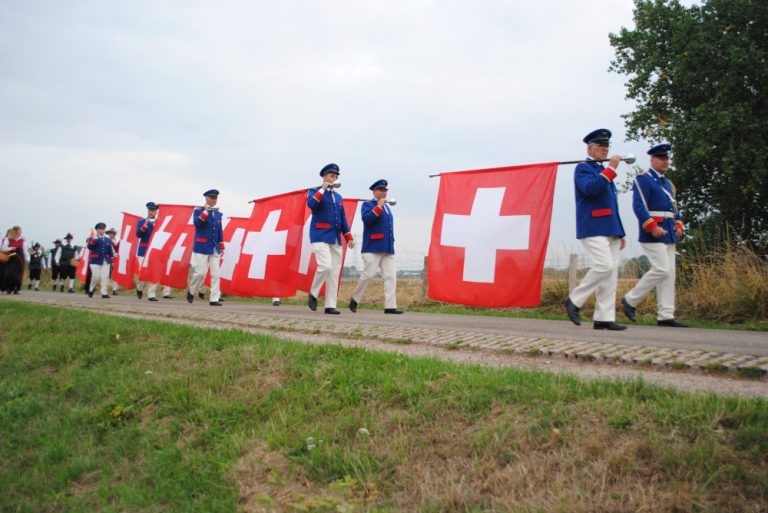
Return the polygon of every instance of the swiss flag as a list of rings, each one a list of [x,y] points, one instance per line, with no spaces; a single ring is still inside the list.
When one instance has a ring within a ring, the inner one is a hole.
[[[310,291],[317,266],[316,259],[313,252],[309,237],[310,221],[312,212],[306,205],[306,193],[305,191],[304,212],[304,218],[302,230],[302,238],[300,258],[298,264],[298,271],[297,275],[298,279],[297,289],[306,292]],[[351,231],[354,218],[358,205],[359,199],[343,199],[343,207]],[[342,273],[347,247],[346,238],[341,237],[342,249]],[[323,296],[325,292],[325,287],[323,287],[319,296]],[[341,275],[339,278],[339,287],[341,283]]]
[[[138,246],[138,239],[135,233],[136,226],[141,217],[130,213],[123,212],[123,219],[120,231],[120,242],[118,250],[117,258],[113,260],[112,275],[112,279],[123,288],[129,290],[134,288],[134,276],[138,271],[137,267],[136,250]]]
[[[428,266],[428,297],[440,301],[486,307],[536,306],[540,303],[542,273],[549,234],[554,187],[558,163],[540,164],[447,173],[442,174],[430,244]]]
[[[220,287],[222,293],[232,295],[241,295],[234,290],[232,286],[232,282],[235,270],[240,260],[242,243],[244,239],[249,218],[243,217],[230,217],[223,220],[223,238],[225,245],[225,249],[220,266]],[[207,273],[205,284],[210,288],[210,273]]]
[[[248,220],[244,232],[237,264],[235,265],[230,287],[233,294],[248,297],[290,297],[296,294],[296,270],[300,253],[303,216],[306,209],[306,190],[300,190],[255,200],[251,216]],[[229,254],[234,248],[226,246],[225,255]]]
[[[170,205],[160,204],[158,210],[158,214],[153,233],[141,268],[139,272],[139,280],[181,289],[186,288],[193,246],[195,229],[192,219],[194,207],[186,205]]]

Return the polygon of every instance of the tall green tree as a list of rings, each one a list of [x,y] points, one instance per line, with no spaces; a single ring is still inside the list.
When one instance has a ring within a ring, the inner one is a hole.
[[[670,176],[676,185],[686,219],[706,230],[729,231],[737,240],[764,250],[768,247],[768,78],[768,0],[710,0],[687,7],[676,0],[635,0],[634,18],[635,28],[624,28],[608,37],[616,53],[609,70],[628,76],[627,98],[636,102],[636,110],[624,116],[630,140],[644,138],[655,142],[668,141],[673,144],[673,168]]]

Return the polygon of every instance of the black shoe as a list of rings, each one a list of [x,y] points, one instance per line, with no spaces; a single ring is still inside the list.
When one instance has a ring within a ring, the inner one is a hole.
[[[137,297],[140,301],[141,300],[143,296],[143,292],[142,291],[137,289],[136,292]]]
[[[13,294],[16,295],[20,294],[19,293],[19,291],[17,290],[13,290]]]
[[[158,302],[159,300],[155,297],[150,297],[149,296],[148,301],[154,302]]]
[[[568,317],[575,325],[580,326],[581,322],[580,317],[580,308],[575,305],[568,297],[564,303]]]
[[[309,294],[308,297],[308,306],[312,311],[316,311],[317,309],[317,298],[315,297],[311,294]]]
[[[52,288],[52,289],[55,293],[57,286],[54,284]]]
[[[623,296],[621,302],[626,317],[632,322],[636,322],[636,308],[631,306]]]
[[[198,295],[198,296],[200,300],[204,300],[205,298],[205,296],[203,292],[199,292]]]
[[[658,320],[657,322],[657,326],[671,327],[680,328],[686,328],[690,326],[680,322],[673,318],[674,319]]]
[[[222,303],[218,301],[212,301],[208,303],[210,304],[208,305],[213,306],[222,306]]]
[[[114,296],[117,296],[118,294],[119,293],[115,290],[116,291],[112,291],[112,295]]]
[[[104,299],[108,299],[111,297],[107,294],[105,294],[101,296],[103,300]]]
[[[188,302],[188,303],[192,304],[194,300],[194,297],[189,290],[188,292],[187,290],[186,299]]]
[[[88,290],[87,295],[92,298],[94,293],[94,291],[89,291]]]
[[[28,285],[28,290],[31,290],[32,286],[32,285],[30,282]]]
[[[64,286],[62,283],[60,286],[60,292],[62,292],[63,294],[64,290]]]
[[[69,288],[68,291],[68,293],[74,293],[74,289],[73,288]]]
[[[39,291],[40,289],[37,287],[35,287],[35,291]]]
[[[281,305],[281,301],[280,300],[276,300],[272,302],[273,306],[279,306]]]
[[[330,314],[337,315],[341,313],[340,311],[335,308],[325,308],[324,313],[326,314]]]
[[[163,299],[172,299],[174,298],[170,295],[165,295],[164,294]]]
[[[626,330],[627,326],[623,325],[610,321],[594,321],[594,326],[593,324],[594,329],[599,330],[604,330],[619,331]]]
[[[384,313],[387,314],[402,314],[405,312],[400,310],[399,310],[396,308],[385,308]]]
[[[358,304],[354,299],[350,298],[349,303],[349,309],[354,313],[356,313],[358,305]]]

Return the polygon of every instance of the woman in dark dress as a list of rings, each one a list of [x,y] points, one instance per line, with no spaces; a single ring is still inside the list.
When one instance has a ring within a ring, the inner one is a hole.
[[[8,253],[15,253],[5,265],[3,276],[0,279],[0,289],[8,294],[18,294],[21,289],[21,284],[23,279],[25,267],[25,262],[29,262],[30,258],[29,252],[25,242],[22,236],[22,231],[19,226],[15,226],[7,232],[7,235],[0,244],[0,251]]]

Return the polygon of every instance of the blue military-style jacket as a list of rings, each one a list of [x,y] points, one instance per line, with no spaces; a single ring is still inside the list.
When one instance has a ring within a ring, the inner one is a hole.
[[[144,257],[148,248],[150,239],[155,226],[155,222],[149,223],[146,218],[138,221],[136,226],[135,233],[138,239],[137,256]]]
[[[649,170],[642,173],[635,177],[633,188],[633,209],[639,223],[639,243],[656,243],[674,244],[678,240],[674,229],[678,224],[682,229],[682,218],[676,204],[675,189],[671,181],[650,167]],[[656,238],[650,233],[656,225],[666,230],[667,234],[660,238]]]
[[[312,211],[309,234],[311,243],[323,242],[330,244],[340,244],[342,235],[348,242],[352,238],[343,205],[343,198],[333,190],[327,188],[324,194],[321,188],[309,189],[307,205]]]
[[[193,212],[193,219],[195,227],[195,236],[193,248],[193,253],[205,254],[210,255],[216,253],[221,253],[223,249],[223,231],[222,222],[223,214],[217,210],[210,210],[206,213],[203,207],[196,207]]]
[[[393,217],[391,211],[387,205],[383,207],[378,207],[378,201],[374,199],[363,203],[361,209],[361,215],[364,226],[362,249],[362,253],[383,253],[394,254],[394,240]]]
[[[96,236],[89,239],[87,243],[87,248],[90,250],[89,259],[90,264],[99,265],[110,264],[112,259],[115,255],[111,239],[106,236],[100,237]]]
[[[603,168],[602,164],[590,159],[577,165],[574,173],[576,205],[576,217],[577,239],[596,236],[610,236],[625,237],[625,232],[619,216],[617,193],[613,180],[617,174],[610,168]]]

